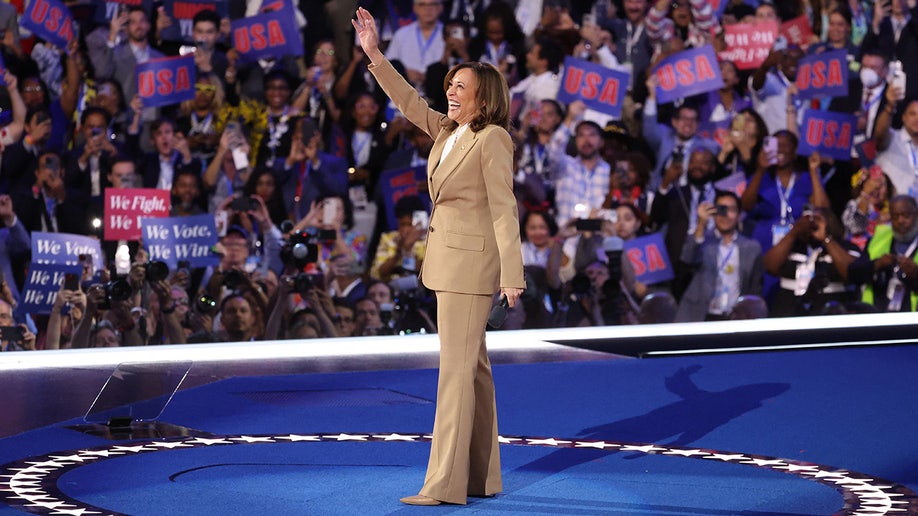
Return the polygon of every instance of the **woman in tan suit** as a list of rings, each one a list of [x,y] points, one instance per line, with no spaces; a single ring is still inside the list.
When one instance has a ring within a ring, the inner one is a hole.
[[[372,64],[368,68],[405,117],[432,137],[435,142],[428,161],[429,192],[434,203],[427,238],[427,250],[420,276],[424,286],[436,292],[438,330],[440,337],[440,365],[436,411],[430,457],[425,482],[419,494],[400,499],[410,505],[465,504],[468,496],[490,496],[502,490],[493,381],[485,344],[485,331],[493,295],[499,290],[511,307],[516,303],[524,287],[517,204],[512,191],[513,146],[509,133],[509,89],[502,74],[491,65],[474,62],[458,64],[446,75],[445,86],[449,106],[447,115],[434,111],[394,69],[379,49],[377,27],[371,13],[360,7],[353,22],[361,44]]]

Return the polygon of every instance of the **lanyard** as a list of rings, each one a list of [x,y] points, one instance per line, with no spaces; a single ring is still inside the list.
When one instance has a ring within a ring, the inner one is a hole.
[[[360,131],[355,131],[352,137],[352,147],[355,166],[361,166],[365,164],[368,159],[361,161],[361,156],[363,151],[372,138],[372,135],[366,132]]]
[[[718,273],[722,272],[727,265],[731,257],[736,246],[735,241],[734,241],[727,245],[727,251],[726,255],[721,261],[718,267]]]
[[[421,62],[426,64],[426,54],[432,45],[436,36],[442,32],[442,25],[439,21],[425,42],[419,24],[416,28],[416,38],[420,52]]]
[[[789,203],[789,199],[791,196],[795,186],[796,176],[795,172],[791,177],[787,188],[785,189],[781,183],[780,179],[776,176],[775,181],[777,191],[781,204],[781,217],[782,225],[787,222],[787,216],[791,214],[793,210]]]
[[[188,134],[208,134],[210,128],[212,123],[212,112],[207,115],[202,122],[195,113],[191,113],[191,118],[192,126]]]
[[[626,49],[625,58],[626,62],[631,62],[634,48],[642,35],[644,30],[644,23],[639,24],[636,31],[634,25],[629,21],[626,26],[627,26],[628,37],[626,39]]]
[[[909,147],[910,157],[910,162],[913,172],[918,170],[918,151],[916,151],[916,147],[913,141],[910,138],[908,142]]]
[[[499,65],[501,59],[505,56],[506,52],[507,43],[503,42],[498,46],[493,45],[490,41],[486,43],[487,45],[488,60],[496,66]]]

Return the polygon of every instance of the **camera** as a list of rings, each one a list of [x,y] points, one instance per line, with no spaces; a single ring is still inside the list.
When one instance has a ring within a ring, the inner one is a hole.
[[[254,211],[259,209],[259,204],[254,198],[250,197],[237,197],[230,203],[229,207],[233,210],[238,211]]]
[[[0,326],[0,341],[17,342],[21,342],[23,339],[23,328],[20,326]]]
[[[300,232],[292,234],[287,243],[281,248],[281,259],[286,266],[291,266],[298,270],[301,270],[308,265],[318,261],[318,239],[315,231],[305,230]]]
[[[106,296],[99,306],[100,309],[112,309],[112,302],[120,302],[128,300],[134,292],[129,282],[125,278],[118,277],[102,285]]]
[[[147,282],[154,283],[167,279],[169,275],[169,267],[165,262],[159,261],[151,261],[145,264],[145,279]]]
[[[727,216],[729,211],[729,207],[726,205],[725,205],[720,204],[716,205],[716,215],[719,216]]]
[[[211,296],[205,294],[198,297],[195,301],[195,310],[199,313],[208,315],[212,315],[216,313],[217,308],[217,304],[215,299]]]
[[[590,218],[592,219],[577,219],[575,222],[575,227],[577,231],[600,231],[602,226],[603,219],[595,218],[596,219]]]
[[[243,272],[238,270],[232,269],[223,273],[222,284],[225,287],[230,290],[236,290],[242,283],[244,279]]]
[[[382,306],[380,310],[381,319],[388,316],[389,322],[383,319],[390,334],[427,333],[427,321],[422,314],[424,308],[430,306],[431,300],[425,295],[426,291],[420,286],[417,276],[410,275],[394,279],[388,283],[395,293],[394,303],[388,308],[392,315],[384,316]]]

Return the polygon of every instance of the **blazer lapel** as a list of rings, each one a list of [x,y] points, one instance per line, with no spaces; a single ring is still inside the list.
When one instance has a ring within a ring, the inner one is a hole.
[[[470,129],[467,129],[464,134],[460,136],[449,153],[434,169],[430,177],[433,196],[432,199],[436,201],[440,190],[447,179],[455,173],[464,158],[472,148],[477,138],[477,134]],[[446,139],[439,146],[439,148],[435,145],[438,157],[442,157],[442,153]]]

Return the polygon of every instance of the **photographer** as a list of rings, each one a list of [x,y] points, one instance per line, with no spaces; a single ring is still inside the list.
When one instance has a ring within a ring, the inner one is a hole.
[[[404,275],[416,275],[420,269],[426,250],[426,237],[428,215],[426,207],[419,197],[415,195],[403,197],[396,202],[394,209],[397,222],[397,230],[382,233],[370,271],[370,277],[387,282]]]
[[[72,346],[71,339],[74,329],[86,312],[86,296],[79,287],[76,291],[65,288],[65,282],[63,281],[56,297],[47,321],[47,325],[44,349],[66,349]],[[65,305],[69,305],[69,314],[65,319],[61,312]]]
[[[12,351],[35,350],[35,334],[28,330],[25,324],[14,325],[12,314],[12,307],[4,301],[0,300],[0,330],[2,330],[2,334],[0,334],[0,351]]]
[[[218,338],[224,342],[240,342],[261,340],[265,332],[263,319],[256,313],[253,304],[247,295],[240,293],[233,293],[222,300],[219,314],[221,327],[217,332]]]
[[[786,235],[762,257],[766,272],[780,277],[779,287],[772,300],[770,314],[774,317],[784,317],[798,315],[816,315],[826,303],[835,301],[843,304],[855,300],[854,288],[847,282],[848,266],[862,253],[856,246],[843,239],[841,225],[829,209],[807,206]]]

